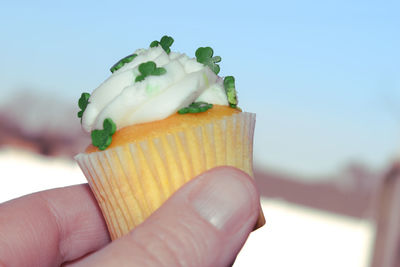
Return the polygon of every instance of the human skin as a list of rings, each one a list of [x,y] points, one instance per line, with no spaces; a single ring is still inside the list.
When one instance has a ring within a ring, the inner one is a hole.
[[[228,266],[232,264],[255,224],[260,211],[259,196],[252,178],[240,170],[229,167],[218,167],[200,175],[182,187],[159,209],[144,222],[127,235],[111,243],[104,220],[89,187],[85,184],[50,190],[29,195],[0,204],[0,266],[159,266]]]

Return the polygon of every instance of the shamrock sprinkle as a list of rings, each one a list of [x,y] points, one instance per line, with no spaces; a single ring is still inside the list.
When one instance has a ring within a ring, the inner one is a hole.
[[[129,55],[123,58],[113,65],[110,69],[111,72],[113,73],[122,67],[126,64],[130,62],[136,57],[137,57],[137,54],[134,53],[134,54]]]
[[[201,47],[196,50],[195,55],[197,59],[197,62],[201,63],[207,66],[216,74],[218,74],[220,70],[220,69],[219,65],[215,64],[221,61],[221,57],[217,56],[213,57],[213,49],[210,47]]]
[[[173,44],[174,40],[172,37],[166,35],[162,37],[160,41],[154,40],[156,41],[151,42],[150,47],[155,47],[159,45],[161,45],[161,46],[167,54],[169,54],[171,50],[170,51],[170,46]]]
[[[152,61],[148,61],[139,65],[138,69],[141,74],[142,75],[139,75],[135,78],[135,82],[138,82],[144,80],[147,76],[151,75],[158,76],[166,73],[166,72],[165,68],[160,67],[158,68],[156,67],[156,63]]]
[[[224,79],[224,85],[225,91],[227,95],[228,100],[230,107],[235,108],[237,108],[236,107],[238,103],[237,96],[235,86],[235,80],[233,76],[226,76]]]
[[[97,147],[101,150],[104,150],[111,144],[112,140],[112,136],[116,131],[116,126],[112,119],[108,118],[104,120],[103,125],[103,130],[94,130],[91,132],[92,144]]]
[[[204,102],[194,102],[188,106],[178,110],[178,114],[195,113],[197,113],[204,112],[213,107],[213,104],[211,104]]]
[[[84,112],[86,108],[89,103],[89,99],[90,95],[89,93],[82,93],[80,98],[78,102],[78,105],[81,110],[77,113],[78,118],[81,118],[81,123],[82,121],[82,117]]]

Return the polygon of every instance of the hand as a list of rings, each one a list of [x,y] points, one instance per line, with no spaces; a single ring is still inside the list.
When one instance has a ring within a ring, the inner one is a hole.
[[[87,185],[79,185],[45,191],[26,196],[0,204],[0,266],[58,266],[63,264],[67,266],[227,266],[233,262],[255,224],[259,213],[259,197],[252,179],[246,174],[236,169],[228,167],[219,167],[202,174],[185,185],[179,190],[159,209],[144,222],[127,235],[111,243],[99,208]]]

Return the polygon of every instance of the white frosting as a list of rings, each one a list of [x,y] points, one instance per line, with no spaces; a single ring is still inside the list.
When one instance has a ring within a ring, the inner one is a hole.
[[[168,55],[160,46],[147,49],[140,49],[134,52],[139,56],[116,71],[93,92],[89,99],[89,103],[82,117],[82,124],[84,129],[89,132],[95,129],[102,129],[104,119],[111,118],[119,129],[129,125],[160,120],[165,118],[175,113],[180,109],[187,106],[193,102],[202,101],[213,104],[224,105],[229,105],[223,85],[223,80],[207,67],[184,54],[172,52]],[[166,73],[159,76],[147,76],[143,81],[135,82],[135,78],[139,75],[138,66],[146,61],[154,61],[158,67],[166,68]]]

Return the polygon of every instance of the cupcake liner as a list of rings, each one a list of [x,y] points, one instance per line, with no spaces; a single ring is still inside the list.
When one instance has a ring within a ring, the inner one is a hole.
[[[99,152],[77,154],[75,158],[83,171],[103,213],[112,239],[116,239],[127,233],[136,226],[142,222],[164,203],[172,194],[184,184],[201,173],[214,167],[227,165],[236,167],[253,176],[252,163],[252,149],[255,120],[255,114],[242,112],[210,123],[189,128],[179,132],[165,134],[159,137],[131,143]],[[263,217],[261,212],[258,225],[263,225]]]

